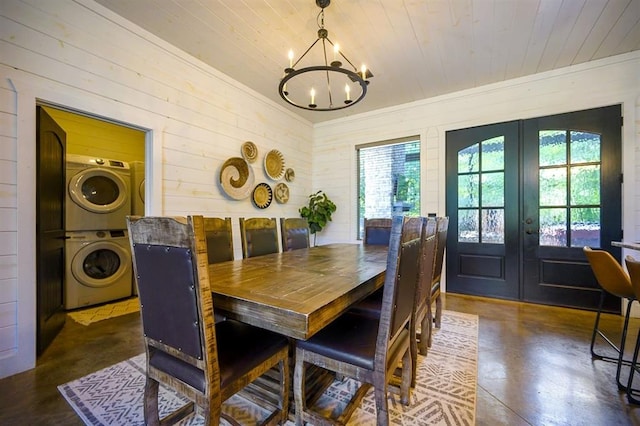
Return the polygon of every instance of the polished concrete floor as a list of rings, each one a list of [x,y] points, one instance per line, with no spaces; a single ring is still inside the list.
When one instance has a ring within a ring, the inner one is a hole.
[[[589,344],[595,314],[591,312],[456,295],[445,295],[445,309],[476,314],[480,317],[479,336],[477,406],[477,425],[640,425],[640,409],[629,405],[624,394],[618,391],[615,382],[615,363],[590,359]],[[58,392],[56,386],[135,355],[143,351],[138,314],[131,314],[82,327],[69,318],[60,335],[40,358],[35,369],[0,380],[0,425],[79,425],[83,424]],[[623,319],[613,315],[604,315],[603,326],[612,336],[619,336]],[[635,341],[640,319],[632,319],[630,350]]]

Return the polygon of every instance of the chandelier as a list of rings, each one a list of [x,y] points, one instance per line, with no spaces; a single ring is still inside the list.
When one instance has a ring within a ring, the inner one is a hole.
[[[299,108],[316,111],[331,111],[343,109],[355,105],[366,96],[369,80],[374,75],[363,65],[359,69],[348,59],[338,45],[333,43],[328,36],[328,32],[324,26],[324,9],[329,6],[331,0],[315,0],[316,5],[322,9],[317,16],[318,27],[317,38],[302,55],[295,62],[293,50],[289,51],[289,66],[284,69],[284,76],[281,80],[278,88],[280,96],[288,103]],[[327,47],[332,51],[332,62],[328,60]],[[312,49],[317,45],[322,49],[315,49],[316,55],[313,59]],[[346,62],[344,68],[342,60]]]

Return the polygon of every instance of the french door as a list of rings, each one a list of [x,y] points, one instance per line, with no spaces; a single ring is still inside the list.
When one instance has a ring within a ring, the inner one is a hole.
[[[447,214],[450,218],[447,248],[447,291],[555,305],[596,309],[601,291],[582,252],[584,246],[598,247],[609,251],[619,259],[621,253],[609,243],[621,239],[621,106],[608,107],[519,121],[515,121],[446,132],[446,160]],[[605,310],[619,312],[619,299],[612,297],[606,301]]]

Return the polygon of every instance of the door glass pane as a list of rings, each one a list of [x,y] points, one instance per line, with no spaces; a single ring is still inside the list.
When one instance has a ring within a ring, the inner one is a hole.
[[[545,166],[566,164],[567,160],[566,145],[566,132],[563,130],[544,130],[539,132],[539,162],[540,166]]]
[[[504,209],[482,209],[482,243],[504,244]]]
[[[539,176],[539,189],[540,245],[579,247],[586,245],[599,246],[601,224],[600,219],[601,142],[598,134],[576,131],[545,130],[539,132],[539,159],[540,163]],[[571,164],[567,162],[569,157]],[[549,208],[553,206],[558,209]]]
[[[500,135],[483,141],[465,148],[458,152],[458,193],[459,241],[468,242],[497,243],[504,244],[504,210],[505,185],[504,178],[504,136]],[[479,221],[479,211],[468,208],[483,207],[481,223]]]
[[[475,172],[479,171],[479,164],[480,160],[479,155],[479,144],[474,144],[458,152],[458,173],[462,173]]]
[[[475,243],[479,242],[478,213],[478,209],[470,209],[466,210],[458,210],[458,241],[465,242]]]
[[[582,247],[586,246],[595,247],[600,247],[600,208],[571,208],[571,247]]]
[[[601,152],[600,141],[600,135],[586,132],[570,131],[570,149],[571,163],[598,162],[600,161]]]
[[[600,205],[600,165],[589,165],[587,166],[575,166],[571,167],[571,205]]]
[[[460,175],[458,178],[458,207],[479,207],[479,174],[471,174],[469,175]]]
[[[504,206],[504,172],[493,172],[491,173],[482,173],[482,207],[500,207]]]
[[[540,200],[539,202],[541,206],[565,206],[567,202],[567,183],[566,168],[553,167],[539,170],[539,191]]]
[[[539,211],[539,220],[540,224],[539,233],[539,245],[550,246],[567,246],[567,225],[566,208],[541,208]]]
[[[504,136],[499,136],[482,142],[482,160],[481,158],[482,165],[481,169],[483,172],[495,170],[504,170]]]

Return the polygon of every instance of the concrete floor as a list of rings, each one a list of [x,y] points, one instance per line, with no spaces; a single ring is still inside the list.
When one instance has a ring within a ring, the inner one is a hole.
[[[595,313],[584,311],[457,295],[445,295],[445,309],[476,314],[480,316],[477,403],[477,425],[640,425],[640,409],[629,405],[623,393],[618,392],[615,382],[615,364],[591,359],[589,344]],[[139,315],[131,314],[82,327],[69,318],[60,335],[38,361],[36,369],[0,380],[0,425],[82,425],[81,421],[58,392],[56,386],[143,352]],[[622,325],[622,317],[604,314],[603,327],[614,336],[619,336]],[[632,319],[629,349],[635,342],[640,319]]]

